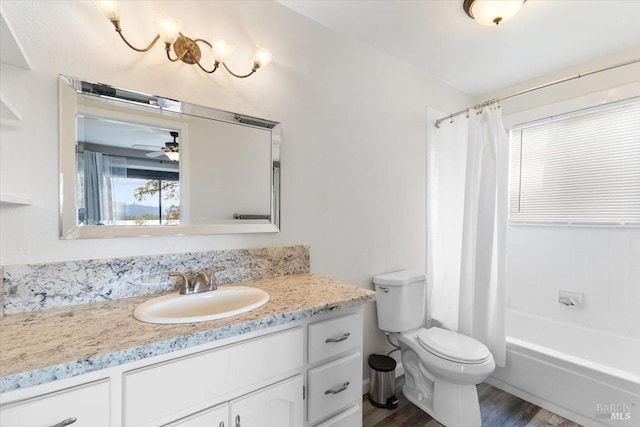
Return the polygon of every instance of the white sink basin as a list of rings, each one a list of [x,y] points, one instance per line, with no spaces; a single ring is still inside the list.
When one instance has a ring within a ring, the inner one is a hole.
[[[186,295],[182,295],[178,293],[162,296],[148,301],[138,306],[133,314],[136,319],[147,323],[166,324],[187,323],[209,321],[228,317],[248,312],[262,306],[268,302],[269,294],[261,289],[238,286],[224,286],[212,291]]]

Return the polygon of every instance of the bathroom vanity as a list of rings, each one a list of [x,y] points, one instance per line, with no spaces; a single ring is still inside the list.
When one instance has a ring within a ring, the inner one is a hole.
[[[1,369],[0,424],[4,427],[54,426],[63,425],[100,427],[131,426],[212,426],[216,427],[321,426],[356,426],[361,424],[362,376],[362,305],[375,299],[373,292],[314,275],[304,274],[241,283],[266,290],[272,299],[265,306],[247,314],[217,321],[180,325],[151,325],[132,319],[133,309],[150,296],[7,316],[0,321],[0,340],[15,343],[11,349],[4,345],[0,360]]]

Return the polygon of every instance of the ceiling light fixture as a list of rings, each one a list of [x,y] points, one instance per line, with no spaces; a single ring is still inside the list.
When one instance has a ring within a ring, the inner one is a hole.
[[[463,8],[467,15],[478,22],[479,24],[487,26],[498,25],[512,18],[519,10],[522,5],[526,0],[464,0]]]
[[[148,52],[161,38],[164,43],[167,57],[171,62],[181,61],[188,64],[197,65],[200,69],[209,74],[213,73],[221,66],[234,77],[241,78],[249,77],[259,69],[263,68],[271,62],[272,56],[268,49],[257,47],[254,53],[253,66],[250,72],[246,74],[238,74],[234,72],[226,65],[225,61],[235,48],[220,38],[216,38],[211,42],[197,38],[193,39],[185,36],[179,31],[183,22],[164,16],[158,16],[157,21],[158,34],[145,48],[138,48],[134,46],[124,37],[120,23],[121,12],[119,0],[103,0],[94,2],[104,16],[114,25],[115,29],[127,46],[138,52]],[[199,43],[211,49],[214,60],[212,69],[208,69],[203,66],[200,61],[202,53]],[[173,50],[175,57],[171,58],[171,50]]]

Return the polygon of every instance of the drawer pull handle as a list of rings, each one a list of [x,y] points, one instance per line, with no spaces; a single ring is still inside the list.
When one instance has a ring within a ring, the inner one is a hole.
[[[345,382],[340,388],[336,390],[330,389],[325,391],[324,393],[325,395],[330,394],[337,394],[342,392],[346,390],[348,387],[350,383],[351,382]]]
[[[70,425],[76,422],[77,420],[77,418],[73,417],[64,420],[56,424],[51,426],[52,427],[62,427]]]
[[[345,340],[349,338],[350,334],[349,332],[346,332],[342,337],[338,338],[327,338],[325,341],[325,343],[337,343]]]
[[[236,415],[235,420],[235,426],[237,427],[241,427],[240,420],[240,415]]]

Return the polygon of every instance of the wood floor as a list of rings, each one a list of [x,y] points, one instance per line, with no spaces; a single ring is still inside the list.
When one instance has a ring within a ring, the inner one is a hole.
[[[478,386],[478,391],[483,427],[580,427],[580,425],[565,419],[535,405],[525,401],[487,384],[483,383]],[[373,406],[368,400],[368,396],[364,395],[363,406],[363,427],[439,427],[443,426],[403,397],[400,391],[398,408],[394,410],[381,409]]]

